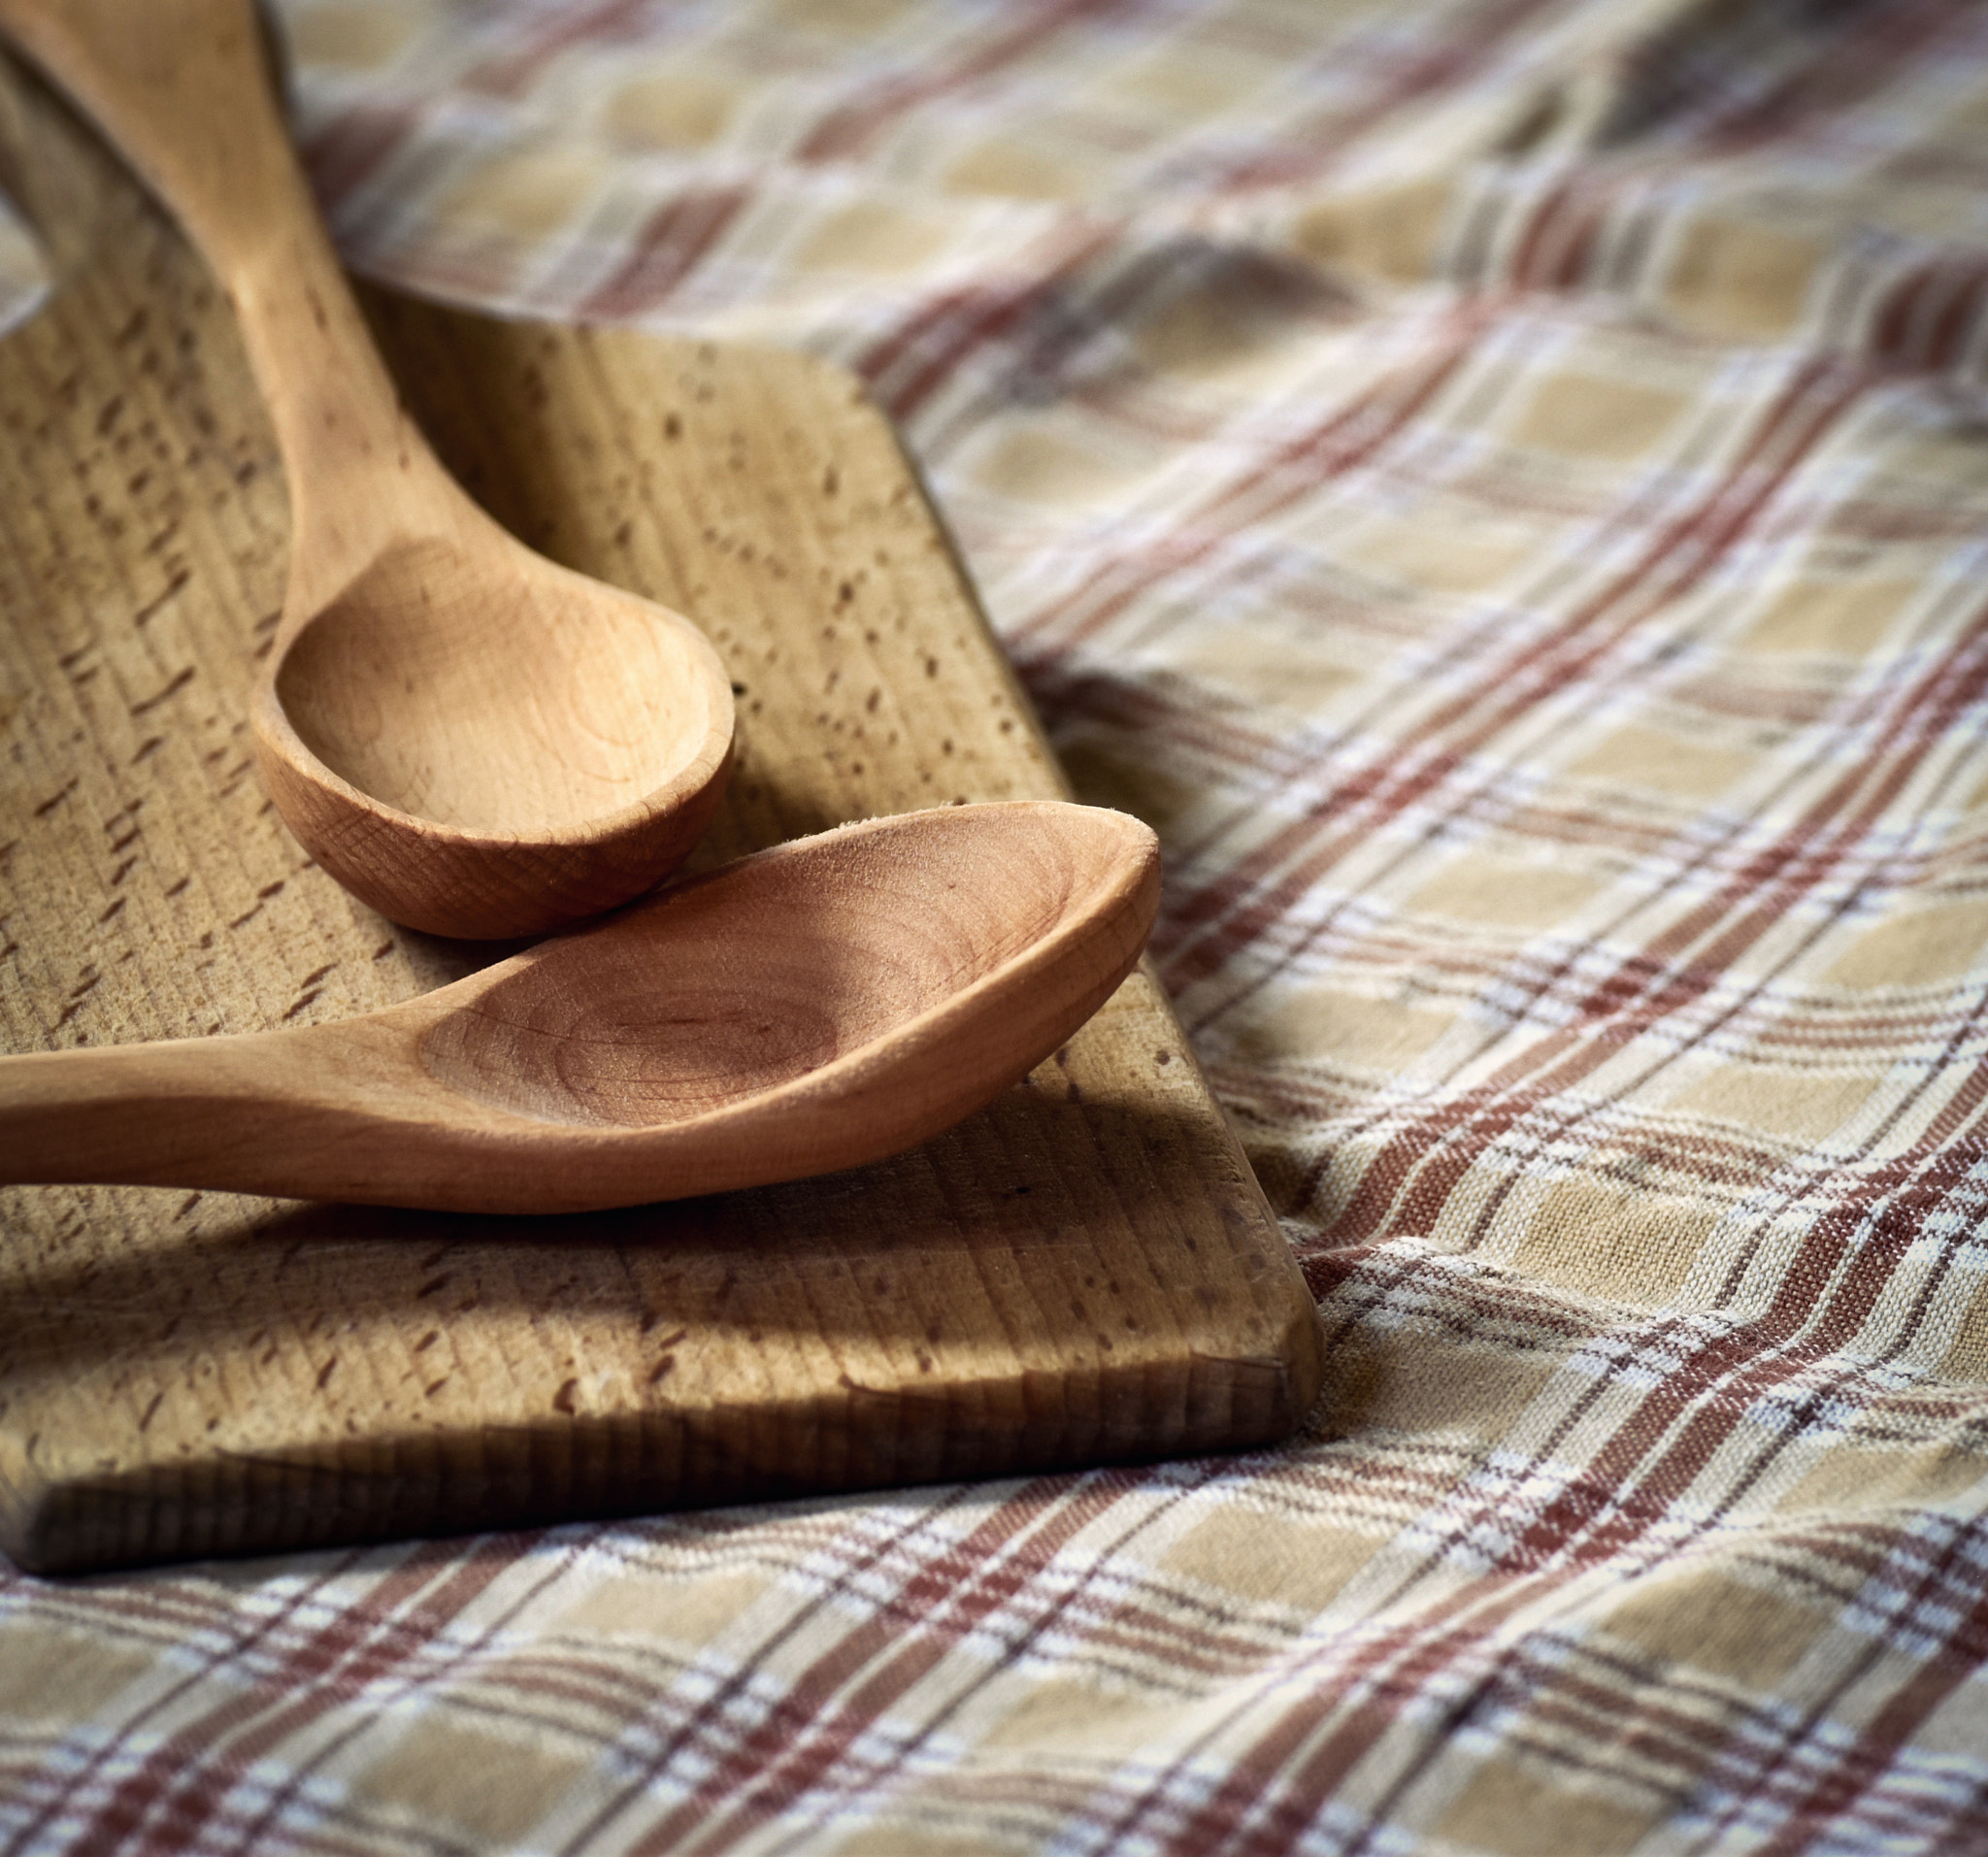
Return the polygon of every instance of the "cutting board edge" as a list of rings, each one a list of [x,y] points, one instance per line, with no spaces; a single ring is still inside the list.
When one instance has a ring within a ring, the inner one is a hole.
[[[1312,1408],[1324,1377],[1324,1332],[1309,1296],[1284,1309],[1278,1351],[1263,1355],[1192,1354],[1189,1381],[1165,1428],[1139,1415],[1113,1429],[1111,1411],[1147,1406],[1152,1362],[1098,1373],[1090,1412],[1041,1423],[1039,1440],[1013,1448],[1011,1428],[957,1422],[957,1409],[983,1403],[990,1411],[1028,1399],[1027,1377],[949,1382],[944,1399],[921,1399],[915,1388],[867,1389],[749,1408],[719,1403],[696,1412],[585,1414],[560,1424],[486,1426],[464,1455],[497,1462],[495,1471],[449,1465],[449,1436],[439,1430],[377,1435],[355,1442],[208,1457],[31,1481],[0,1474],[0,1551],[26,1573],[70,1576],[138,1566],[456,1536],[755,1503],[799,1501],[963,1481],[1057,1474],[1261,1448],[1289,1436]],[[781,1472],[738,1456],[715,1476],[679,1476],[680,1491],[650,1470],[617,1468],[614,1458],[671,1445],[677,1458],[721,1459],[726,1422],[758,1430],[882,1435],[881,1419],[924,1406],[954,1415],[924,1461],[907,1465],[847,1460],[838,1474]],[[158,1540],[155,1524],[178,1517],[182,1528]],[[271,1502],[271,1468],[288,1487]],[[185,1500],[190,1486],[210,1492],[199,1502]],[[598,1464],[591,1479],[570,1467]]]

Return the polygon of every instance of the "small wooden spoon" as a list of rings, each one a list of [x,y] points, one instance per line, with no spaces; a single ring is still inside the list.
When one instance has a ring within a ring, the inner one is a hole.
[[[848,826],[750,856],[420,998],[360,1017],[284,1031],[0,1058],[0,1180],[148,1183],[480,1211],[579,1211],[761,1184],[876,1160],[925,1140],[980,1107],[1052,1052],[1106,1000],[1140,956],[1158,902],[1159,859],[1153,833],[1126,814],[1054,802],[946,808]]]
[[[282,453],[292,500],[292,553],[282,619],[251,712],[261,775],[283,819],[330,875],[393,919],[442,935],[505,938],[542,932],[607,909],[653,885],[689,850],[716,808],[730,765],[734,711],[729,681],[708,640],[683,616],[554,565],[523,547],[473,504],[440,465],[405,413],[324,233],[268,85],[250,0],[0,0],[0,26],[97,120],[184,225],[228,289]]]

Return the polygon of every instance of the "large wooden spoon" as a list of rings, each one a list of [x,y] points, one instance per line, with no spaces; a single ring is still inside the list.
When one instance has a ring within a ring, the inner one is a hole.
[[[282,453],[292,501],[292,550],[282,616],[251,712],[261,775],[283,819],[327,872],[391,918],[443,935],[502,938],[536,933],[598,912],[652,886],[687,852],[715,811],[730,765],[734,709],[728,680],[709,641],[683,616],[559,567],[524,547],[474,505],[442,468],[402,408],[320,223],[269,87],[250,0],[0,0],[0,26],[112,136],[183,224],[228,289]]]
[[[1057,1048],[1131,971],[1150,929],[1160,888],[1157,844],[1147,827],[1121,813],[1053,802],[945,808],[849,826],[755,854],[411,1002],[349,1020],[270,1032],[0,1059],[0,1180],[151,1183],[480,1211],[578,1211],[760,1184],[876,1160],[928,1138],[980,1107]]]

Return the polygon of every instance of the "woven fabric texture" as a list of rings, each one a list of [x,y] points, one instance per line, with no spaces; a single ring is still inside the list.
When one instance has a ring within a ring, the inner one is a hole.
[[[60,1583],[0,1577],[0,1851],[297,1853],[631,1852],[1600,1857],[1988,1850],[1988,8],[1940,0],[284,0],[301,140],[343,249],[362,270],[479,305],[803,345],[853,366],[906,435],[1081,794],[1152,820],[1169,858],[1157,962],[1309,1277],[1332,1346],[1326,1396],[1298,1440],[1255,1456]]]

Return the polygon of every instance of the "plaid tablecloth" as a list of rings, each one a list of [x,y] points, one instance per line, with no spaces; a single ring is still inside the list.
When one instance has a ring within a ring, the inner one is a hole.
[[[1170,859],[1158,962],[1310,1277],[1333,1346],[1327,1394],[1300,1439],[1263,1455],[65,1582],[0,1577],[0,1851],[252,1853],[602,1852],[1616,1854],[1988,1851],[1988,10],[1957,0],[286,0],[302,138],[344,248],[361,268],[480,304],[802,344],[853,365],[903,427],[1082,793],[1152,819]]]

